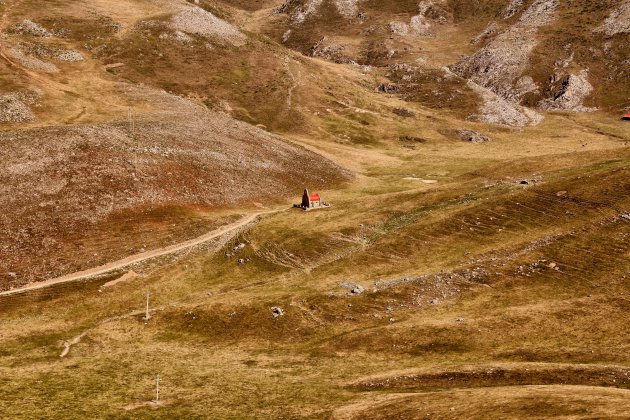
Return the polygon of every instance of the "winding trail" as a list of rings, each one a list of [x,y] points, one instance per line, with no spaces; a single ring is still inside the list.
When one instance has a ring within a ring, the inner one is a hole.
[[[14,295],[48,287],[59,284],[85,279],[103,274],[126,267],[130,265],[154,258],[175,253],[201,244],[241,228],[253,222],[262,215],[276,213],[284,210],[269,210],[271,211],[258,212],[248,215],[233,223],[221,227],[196,238],[183,242],[165,247],[132,255],[120,260],[108,263],[104,265],[40,282],[31,285],[16,289],[0,292],[0,297]]]

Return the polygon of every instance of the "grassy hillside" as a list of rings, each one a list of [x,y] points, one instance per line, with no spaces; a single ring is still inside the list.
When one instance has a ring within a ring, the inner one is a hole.
[[[630,252],[630,125],[618,119],[628,90],[622,53],[628,35],[596,32],[615,4],[560,0],[552,23],[535,28],[536,42],[522,71],[541,87],[538,94],[523,95],[522,102],[533,107],[560,87],[547,80],[552,72],[576,73],[588,67],[593,91],[583,105],[603,107],[595,113],[545,112],[540,124],[517,127],[485,123],[469,116],[486,112],[488,93],[444,68],[499,42],[536,2],[526,0],[506,18],[509,1],[258,1],[216,0],[157,2],[140,0],[79,2],[72,0],[46,2],[46,9],[27,0],[5,2],[0,43],[0,115],[14,118],[0,125],[0,287],[7,289],[112,262],[204,235],[252,215],[251,221],[192,247],[119,267],[96,277],[10,295],[0,293],[0,417],[7,418],[528,418],[623,418],[630,409],[630,337],[628,333]],[[292,208],[306,185],[333,206],[310,213]],[[59,61],[59,51],[81,53],[83,61]],[[160,375],[160,401],[155,401],[155,380]],[[498,26],[471,44],[494,21]],[[566,67],[555,63],[575,53]],[[33,118],[15,119],[17,110]],[[144,319],[148,293],[150,319]]]

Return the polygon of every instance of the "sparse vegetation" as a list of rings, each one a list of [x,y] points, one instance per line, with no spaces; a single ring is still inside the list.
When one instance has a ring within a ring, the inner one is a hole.
[[[588,67],[593,93],[583,104],[601,108],[595,113],[546,113],[536,126],[495,125],[474,116],[484,112],[479,90],[446,68],[482,49],[518,22],[535,1],[378,1],[304,0],[288,1],[254,0],[48,2],[46,9],[34,1],[8,0],[2,4],[0,53],[19,44],[27,55],[54,60],[58,73],[44,73],[0,56],[0,94],[25,100],[34,118],[6,121],[0,134],[0,417],[5,418],[527,418],[623,418],[630,410],[630,339],[627,322],[630,306],[630,126],[617,115],[628,95],[623,51],[627,34],[598,31],[616,2],[559,1],[553,21],[528,34],[535,44],[522,69],[540,89],[517,99],[500,97],[525,113],[549,95],[551,73],[575,74]],[[260,213],[255,222],[186,249],[86,279],[10,295],[1,292],[178,243]],[[214,15],[238,31],[236,44],[172,20],[183,8],[201,7],[194,19]],[[333,206],[313,213],[289,208],[306,185]],[[344,60],[311,51],[324,36],[323,47],[343,45]],[[57,51],[77,51],[85,60],[60,61],[53,58]],[[27,20],[38,24],[36,32],[8,30]],[[154,402],[156,375],[160,376],[160,402]],[[471,43],[493,21],[497,27]],[[151,318],[144,320],[147,291]]]

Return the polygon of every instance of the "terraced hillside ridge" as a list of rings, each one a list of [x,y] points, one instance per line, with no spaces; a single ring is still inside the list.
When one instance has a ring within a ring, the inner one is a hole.
[[[627,1],[545,0],[59,0],[55,1],[4,0],[0,8],[0,418],[401,418],[496,419],[515,418],[624,419],[630,410],[630,124],[620,118],[629,108]],[[330,205],[315,212],[294,208],[305,188]]]

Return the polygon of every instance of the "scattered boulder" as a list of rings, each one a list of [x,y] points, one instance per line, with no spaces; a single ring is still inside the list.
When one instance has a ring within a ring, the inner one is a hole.
[[[363,286],[359,285],[357,285],[357,286],[351,289],[350,292],[353,295],[357,295],[362,294],[365,290]]]
[[[365,288],[361,285],[357,283],[344,281],[337,284],[341,287],[348,290],[348,295],[352,296],[359,295],[365,292]]]
[[[426,143],[427,139],[415,136],[405,135],[404,136],[400,136],[399,135],[398,140],[404,143]]]
[[[378,90],[379,92],[388,93],[395,93],[399,91],[400,90],[400,86],[390,83],[383,83],[378,86]]]
[[[273,317],[276,318],[283,316],[284,316],[284,312],[283,308],[275,306],[270,308]]]
[[[393,109],[393,113],[397,115],[406,118],[416,117],[416,113],[413,111],[403,107],[397,107]]]
[[[484,135],[475,131],[467,129],[457,129],[456,132],[457,136],[461,138],[466,141],[473,143],[479,143],[488,142],[492,140],[491,138]]]
[[[53,57],[57,60],[67,62],[73,62],[82,61],[84,60],[84,56],[79,52],[74,50],[63,50],[58,52],[53,55]]]
[[[19,49],[26,54],[34,54],[41,58],[51,58],[58,61],[69,62],[74,62],[83,61],[85,58],[79,51],[68,49],[62,46],[31,42],[23,42],[19,44]]]
[[[246,244],[244,243],[239,243],[233,247],[233,251],[236,252],[243,250],[246,246]]]

